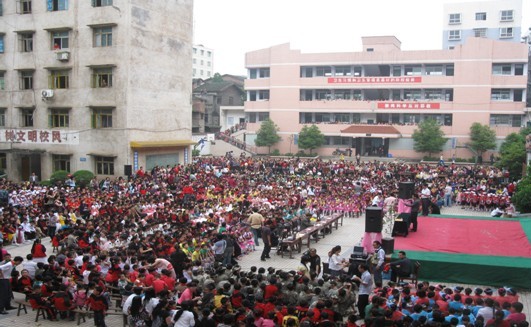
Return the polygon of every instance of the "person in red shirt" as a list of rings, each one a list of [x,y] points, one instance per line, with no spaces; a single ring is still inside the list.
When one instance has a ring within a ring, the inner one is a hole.
[[[87,300],[87,305],[90,310],[93,311],[94,317],[94,322],[97,327],[106,327],[105,320],[105,313],[108,308],[107,301],[103,295],[103,288],[96,286],[93,292]]]
[[[511,304],[511,312],[506,318],[507,321],[512,325],[522,322],[526,321],[526,316],[523,312],[522,314],[523,308],[523,304],[519,302],[515,302]]]
[[[158,274],[159,273],[155,273],[153,283],[152,281],[152,286],[156,294],[159,294],[161,291],[169,289],[166,283],[162,280]]]
[[[509,327],[512,325],[508,320],[504,320],[504,312],[501,310],[497,310],[494,315],[494,317],[488,320],[487,321],[485,326],[504,327]]]
[[[266,285],[264,293],[264,300],[266,300],[272,297],[277,295],[279,291],[278,287],[276,285],[277,281],[276,278],[272,277],[270,280],[270,284]]]
[[[176,281],[172,276],[171,278],[171,273],[170,271],[166,269],[162,269],[160,279],[165,282],[166,285],[168,290],[172,290],[173,291],[175,289]]]

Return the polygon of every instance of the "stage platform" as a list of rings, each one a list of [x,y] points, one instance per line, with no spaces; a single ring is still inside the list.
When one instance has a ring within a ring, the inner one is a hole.
[[[527,289],[531,289],[531,226],[531,219],[527,218],[515,219],[483,217],[437,215],[418,218],[419,224],[418,231],[410,233],[408,237],[395,237],[395,252],[393,257],[397,257],[398,251],[404,250],[409,258],[421,262],[420,280],[424,279],[452,283],[484,285],[490,285],[495,287],[508,286]]]

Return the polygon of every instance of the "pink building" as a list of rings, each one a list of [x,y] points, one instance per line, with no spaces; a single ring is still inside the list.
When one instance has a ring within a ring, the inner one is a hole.
[[[363,37],[363,52],[341,53],[305,53],[290,48],[289,43],[247,53],[245,58],[249,76],[245,83],[247,98],[245,105],[247,126],[246,142],[253,145],[262,120],[269,118],[277,124],[282,141],[275,146],[282,153],[297,153],[298,132],[307,124],[316,124],[326,137],[326,144],[316,151],[321,155],[329,155],[337,148],[352,148],[354,153],[372,156],[379,155],[408,158],[419,158],[423,156],[413,150],[414,141],[411,137],[419,122],[427,118],[436,118],[448,139],[443,151],[444,156],[471,157],[473,153],[464,147],[468,139],[470,126],[474,122],[490,125],[496,132],[500,145],[506,135],[518,131],[523,124],[525,109],[528,52],[525,44],[496,41],[482,38],[473,38],[451,50],[402,51],[400,42],[395,36]]]

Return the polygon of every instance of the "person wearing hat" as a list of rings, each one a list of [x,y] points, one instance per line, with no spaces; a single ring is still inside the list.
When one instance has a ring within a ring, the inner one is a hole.
[[[9,313],[5,310],[15,309],[11,305],[12,292],[11,287],[10,280],[11,274],[15,267],[21,264],[23,260],[23,258],[17,255],[12,262],[10,253],[6,253],[3,257],[3,261],[0,265],[0,292],[3,296],[0,299],[0,314],[5,314]]]

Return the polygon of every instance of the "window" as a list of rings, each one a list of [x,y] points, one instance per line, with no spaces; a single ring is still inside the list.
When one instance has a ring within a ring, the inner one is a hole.
[[[362,74],[362,67],[360,66],[354,66],[354,72],[353,76],[361,76]]]
[[[19,2],[17,8],[17,13],[22,14],[30,14],[32,11],[32,1],[30,0],[19,0]]]
[[[113,4],[113,0],[92,0],[92,5],[93,7],[97,7],[112,6]]]
[[[107,26],[103,27],[98,27],[93,29],[93,33],[94,37],[93,43],[94,47],[105,47],[112,46],[112,26]]]
[[[3,5],[1,0],[0,2],[0,16],[4,15],[3,14]]]
[[[459,30],[451,30],[449,31],[448,40],[452,41],[455,40],[460,40],[461,38],[461,31]]]
[[[266,101],[269,100],[270,96],[270,94],[269,90],[262,90],[258,91],[258,100]]]
[[[19,72],[20,76],[20,89],[23,90],[29,90],[33,89],[33,77],[34,71],[30,70],[32,71],[25,70],[27,71],[21,71]]]
[[[111,108],[93,108],[92,111],[92,128],[112,128],[113,126],[113,109]]]
[[[204,71],[202,70],[200,70],[200,75],[203,76],[204,75]]]
[[[258,71],[258,78],[269,78],[270,76],[270,68],[260,68]]]
[[[369,52],[374,52],[374,48],[367,48],[366,51]]]
[[[207,66],[210,67],[211,66],[211,62],[209,61],[207,61]]]
[[[517,127],[521,127],[522,125],[522,115],[497,114],[491,114],[490,117],[490,126],[500,126]]]
[[[201,60],[201,64],[203,67],[204,63],[204,60]]]
[[[404,99],[407,100],[420,100],[421,98],[421,90],[419,89],[411,89],[407,90],[408,89],[404,90]]]
[[[49,127],[52,128],[60,128],[69,127],[69,109],[63,108],[59,109],[50,109],[49,118]]]
[[[513,21],[513,10],[502,10],[500,14],[500,21],[504,22],[505,21]]]
[[[197,48],[193,48],[193,53],[196,54],[197,54]]]
[[[52,155],[52,168],[54,172],[56,171],[63,170],[69,172],[70,172],[70,156],[68,155]]]
[[[492,69],[492,74],[495,75],[511,75],[512,73],[512,65],[510,64],[493,64]]]
[[[265,101],[269,100],[269,90],[261,90],[257,91],[249,91],[249,101]]]
[[[55,50],[64,49],[68,49],[69,47],[69,31],[56,31],[52,32],[52,49]]]
[[[32,52],[33,50],[33,32],[20,32],[22,33],[18,33],[19,49],[20,52]]]
[[[229,96],[228,100],[228,104],[231,105],[235,104],[234,103],[234,98],[231,96]]]
[[[335,76],[352,76],[351,66],[339,66],[337,67],[335,67],[334,77]]]
[[[6,108],[0,108],[0,125],[1,127],[5,127],[6,125]]]
[[[446,76],[454,76],[454,66],[453,64],[449,64],[445,66],[446,70]]]
[[[392,69],[392,76],[401,76],[401,66],[393,66]]]
[[[313,77],[313,67],[301,67],[300,70],[300,77],[303,78],[308,78]]]
[[[101,175],[114,175],[114,158],[112,157],[95,156],[96,170],[96,174]]]
[[[50,73],[48,86],[52,89],[65,89],[69,88],[69,71],[67,70],[51,70]]]
[[[349,100],[352,99],[351,91],[349,90],[334,90],[334,93],[333,98],[337,100],[337,99],[341,100],[341,99],[345,100]]]
[[[512,38],[513,36],[513,28],[511,27],[503,27],[501,28],[500,29],[500,38]]]
[[[484,38],[486,37],[487,29],[485,28],[476,28],[478,29],[474,29],[474,36],[476,37],[480,37]]]
[[[459,13],[454,13],[449,15],[449,24],[460,24],[461,22],[461,14]]]
[[[404,123],[409,124],[416,124],[420,122],[420,114],[411,114],[405,113],[404,116]]]
[[[510,101],[511,99],[511,90],[509,89],[492,89],[491,92],[491,100],[496,101]]]
[[[419,66],[405,66],[404,73],[407,76],[421,75],[422,71],[422,66],[418,65]]]
[[[211,57],[212,54],[211,51],[207,51],[207,56],[210,57]]]
[[[443,75],[443,66],[441,65],[428,65],[425,67],[426,75]]]
[[[524,74],[524,64],[515,64],[515,75],[520,76]]]
[[[193,68],[193,74],[195,77],[196,73],[196,68]]]
[[[200,55],[203,56],[204,56],[204,50],[200,50]]]
[[[68,0],[47,0],[47,10],[50,11],[58,11],[67,10],[68,8]]]
[[[479,12],[475,14],[475,20],[478,21],[486,21],[487,17],[487,13],[485,12]]]
[[[0,90],[5,90],[5,73],[4,71],[0,71]]]
[[[112,87],[113,82],[112,78],[113,74],[113,68],[111,67],[106,67],[104,68],[95,68],[94,67],[92,76],[91,87],[96,88],[103,88]]]
[[[316,72],[315,76],[331,76],[332,72],[331,67],[327,66],[318,66],[320,67],[316,67]]]
[[[211,77],[211,73],[209,70],[207,73],[208,78],[209,77]]]
[[[34,123],[33,120],[34,108],[22,108],[20,109],[21,119],[21,127],[33,127]]]
[[[330,100],[331,98],[331,90],[315,90],[315,100]]]

